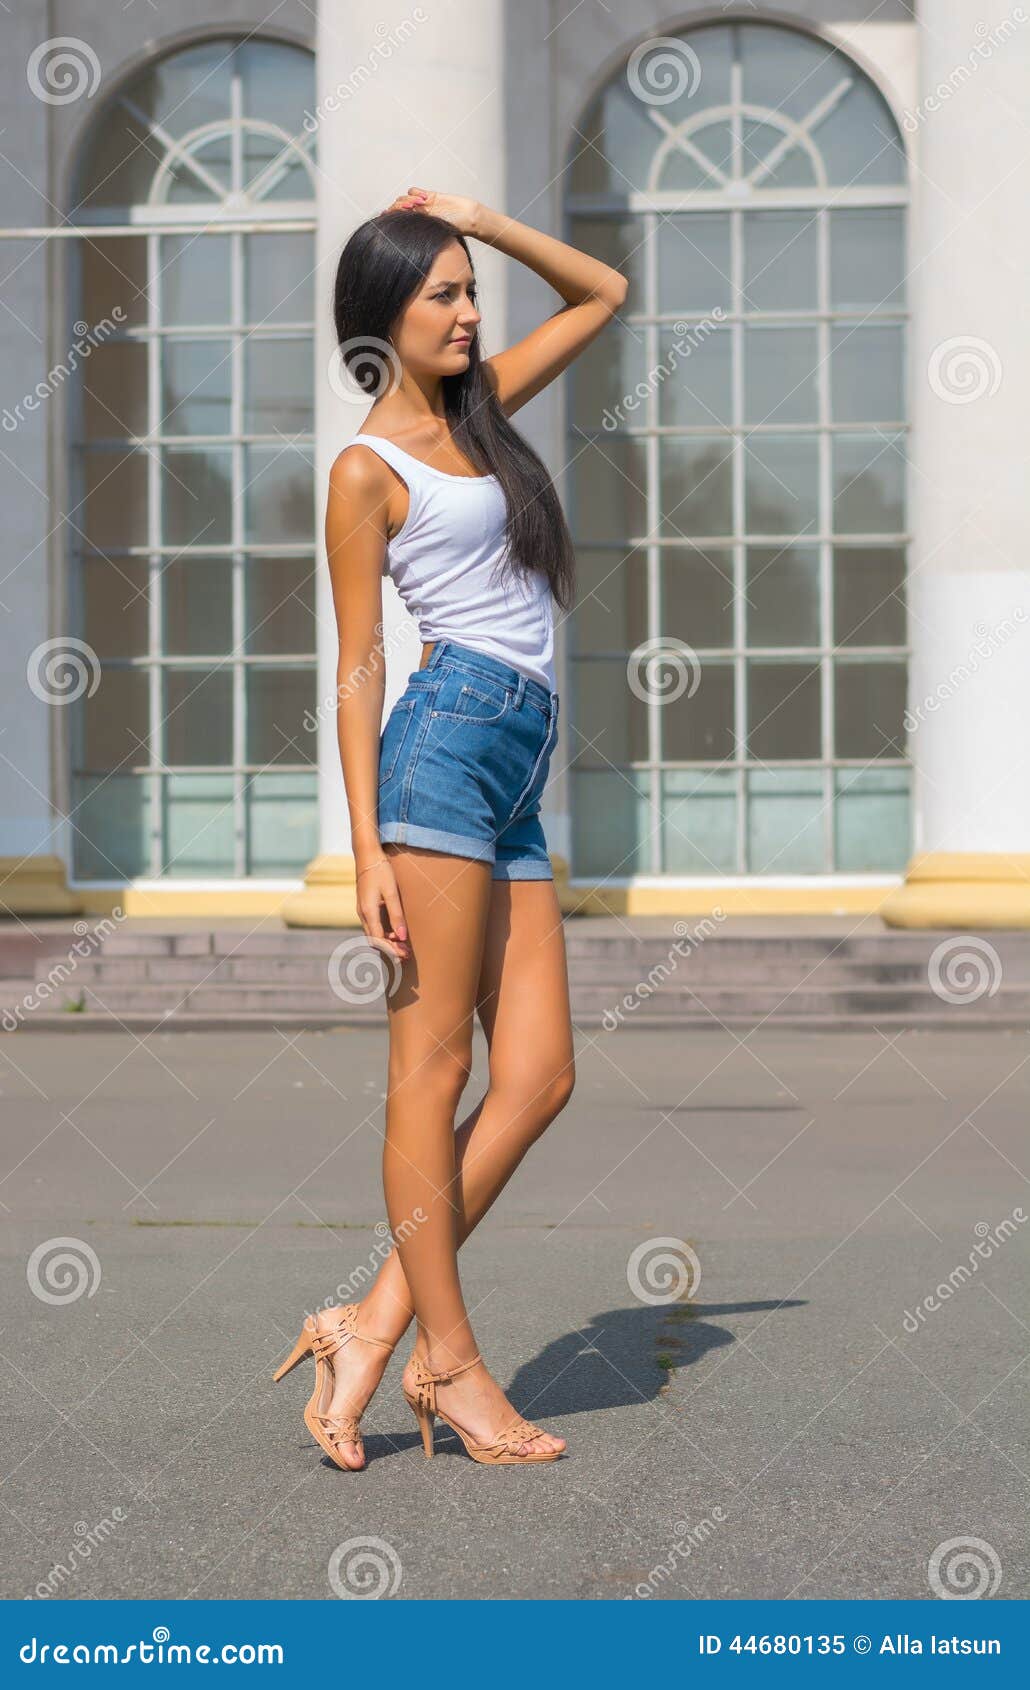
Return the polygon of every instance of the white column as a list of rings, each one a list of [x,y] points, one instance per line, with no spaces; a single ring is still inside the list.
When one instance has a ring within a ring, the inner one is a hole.
[[[349,403],[329,383],[336,343],[329,306],[337,260],[352,231],[412,185],[473,197],[496,208],[504,206],[504,0],[478,0],[474,6],[403,9],[396,23],[387,27],[378,11],[320,0],[317,49],[318,215],[316,297],[316,465],[319,555],[317,586],[318,648],[320,855],[307,871],[304,891],[286,905],[283,918],[291,925],[335,926],[356,924],[350,831],[333,715],[323,704],[335,694],[338,644],[322,532],[329,469],[339,452],[358,431],[372,401],[364,396]],[[417,630],[390,581],[383,580],[384,643],[387,649],[387,711],[419,657]],[[469,242],[484,309],[483,336],[491,352],[506,344],[506,258],[481,244]]]
[[[1030,7],[1003,7],[986,35],[974,8],[948,0],[920,0],[921,106],[907,117],[914,157],[910,281],[913,328],[910,370],[913,428],[909,489],[912,532],[909,593],[912,656],[908,727],[915,760],[915,851],[904,886],[882,911],[892,926],[1030,925],[1030,477],[1027,461],[1027,410],[1030,382],[1027,277],[1030,272],[1030,135],[1026,91],[1030,83]]]

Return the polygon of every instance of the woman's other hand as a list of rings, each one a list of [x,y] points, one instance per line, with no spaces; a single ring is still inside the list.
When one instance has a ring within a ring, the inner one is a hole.
[[[411,186],[407,193],[400,195],[386,210],[410,209],[421,210],[447,221],[462,235],[471,236],[476,235],[481,203],[469,197],[449,195]]]
[[[388,858],[384,856],[367,864],[357,863],[356,900],[359,917],[366,935],[372,944],[403,961],[411,957],[411,949],[394,872]],[[383,922],[384,907],[387,919]]]

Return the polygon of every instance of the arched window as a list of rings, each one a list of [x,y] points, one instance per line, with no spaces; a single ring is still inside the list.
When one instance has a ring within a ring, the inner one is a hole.
[[[73,419],[71,602],[81,637],[99,658],[101,682],[79,705],[73,740],[75,871],[78,878],[294,876],[316,848],[315,734],[304,725],[315,694],[313,407],[314,138],[304,124],[314,98],[313,58],[299,47],[253,38],[207,40],[162,58],[124,85],[95,122],[80,172],[74,220],[97,228],[75,243],[74,316],[95,347],[82,362]]]
[[[621,319],[575,363],[568,379],[570,513],[577,542],[583,595],[572,620],[573,867],[580,876],[897,872],[909,855],[908,776],[905,753],[904,280],[905,159],[894,117],[869,79],[847,55],[796,29],[746,21],[700,27],[641,47],[594,99],[573,140],[567,237],[624,270],[632,285]]]

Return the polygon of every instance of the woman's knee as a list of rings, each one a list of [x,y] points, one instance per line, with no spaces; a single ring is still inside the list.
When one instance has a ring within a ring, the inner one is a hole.
[[[508,1099],[513,1116],[523,1123],[529,1124],[535,1137],[564,1109],[570,1098],[575,1084],[575,1065],[571,1059],[564,1065],[549,1064],[539,1069],[520,1069],[518,1075],[491,1074],[491,1088]]]
[[[403,1085],[431,1094],[440,1104],[456,1106],[468,1083],[472,1070],[472,1047],[453,1042],[447,1044],[437,1043],[426,1045],[420,1042],[391,1053],[390,1074],[391,1090]]]

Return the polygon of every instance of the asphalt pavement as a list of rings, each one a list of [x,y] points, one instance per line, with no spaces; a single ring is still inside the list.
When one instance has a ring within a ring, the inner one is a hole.
[[[4,1278],[0,1319],[2,1595],[15,1598],[330,1597],[343,1591],[400,1598],[938,1598],[947,1582],[973,1576],[994,1599],[1027,1598],[1030,1503],[1030,1199],[1027,1136],[1030,1039],[1007,1033],[597,1032],[578,1037],[576,1092],[461,1253],[463,1281],[479,1345],[518,1409],[569,1440],[566,1459],[525,1469],[480,1467],[442,1425],[429,1463],[399,1386],[405,1339],[364,1419],[368,1469],[354,1475],[330,1466],[302,1425],[310,1368],[271,1382],[305,1311],[371,1272],[382,1250],[385,1214],[380,1181],[386,1033],[361,1029],[328,1033],[13,1034],[0,1042]],[[479,1041],[467,1108],[482,1094],[486,1049]]]

